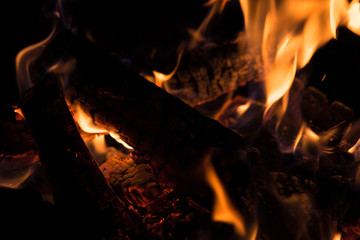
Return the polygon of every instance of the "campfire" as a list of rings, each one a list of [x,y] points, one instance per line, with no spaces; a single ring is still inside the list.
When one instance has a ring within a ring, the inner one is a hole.
[[[181,3],[177,8],[168,3],[116,3],[109,0],[103,7],[91,2],[57,0],[43,5],[43,12],[54,25],[45,40],[32,43],[17,53],[14,63],[19,99],[0,104],[0,191],[2,219],[0,230],[0,238],[95,239],[298,239],[353,240],[360,239],[360,131],[358,91],[355,84],[360,61],[350,58],[360,51],[360,2],[353,0],[286,0],[278,1],[242,0],[238,1],[212,0],[207,2]],[[126,22],[136,11],[140,19],[146,19],[140,24]],[[159,7],[168,8],[166,13]]]

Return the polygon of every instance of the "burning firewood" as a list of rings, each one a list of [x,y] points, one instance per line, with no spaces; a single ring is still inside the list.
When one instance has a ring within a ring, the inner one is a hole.
[[[216,44],[210,45],[211,44],[201,46],[186,54],[184,53],[179,66],[173,77],[163,84],[166,91],[177,97],[189,105],[194,106],[214,99],[225,93],[232,91],[239,87],[244,85],[250,80],[259,80],[262,76],[262,72],[261,63],[250,57],[246,50],[247,46],[246,41],[245,34],[240,34],[238,38],[233,42],[217,46]]]
[[[234,160],[240,168],[245,169],[247,164],[243,161],[252,150],[246,146],[244,139],[224,127],[216,121],[206,118],[184,103],[150,83],[118,62],[116,58],[106,53],[88,40],[79,38],[68,33],[65,33],[51,44],[64,44],[64,60],[73,59],[76,64],[76,70],[69,75],[69,84],[65,88],[65,94],[67,101],[71,104],[78,101],[83,109],[92,116],[94,122],[111,132],[120,135],[121,139],[135,149],[133,155],[137,162],[149,162],[157,176],[160,183],[171,186],[175,184],[185,188],[189,186],[196,188],[193,181],[197,178],[199,186],[203,184],[202,160],[205,154],[210,148],[214,150],[213,159],[218,158],[223,169],[231,169]],[[43,60],[48,58],[46,54],[58,48],[50,45]],[[45,60],[54,64],[55,61]],[[67,44],[61,39],[66,39]],[[188,184],[187,180],[193,183]],[[245,168],[239,166],[243,164]]]
[[[107,54],[91,42],[68,33],[63,33],[51,43],[45,52],[42,61],[43,65],[38,70],[45,66],[50,67],[50,72],[58,73],[57,77],[65,79],[65,96],[70,108],[75,104],[79,103],[84,112],[91,116],[93,123],[116,135],[133,148],[132,159],[111,159],[102,166],[105,175],[117,183],[119,196],[125,194],[128,202],[140,207],[154,210],[154,196],[158,197],[158,191],[175,189],[177,193],[196,197],[203,206],[209,206],[201,197],[209,195],[209,187],[205,181],[210,175],[214,178],[218,175],[230,196],[236,200],[236,207],[248,218],[255,215],[256,202],[260,200],[259,206],[261,210],[259,223],[263,226],[269,226],[261,230],[260,234],[265,236],[268,234],[281,237],[295,237],[300,233],[288,231],[283,233],[273,232],[271,221],[272,211],[279,211],[280,215],[291,215],[293,220],[302,217],[298,223],[305,227],[309,221],[314,226],[308,231],[313,235],[325,233],[326,229],[315,230],[318,222],[327,222],[326,208],[333,204],[335,190],[350,192],[343,197],[351,199],[352,207],[357,193],[351,190],[355,172],[350,170],[358,165],[351,162],[351,157],[344,157],[347,165],[342,169],[345,177],[335,178],[336,172],[319,171],[315,188],[310,176],[314,176],[314,158],[310,149],[309,155],[301,155],[299,162],[290,161],[289,156],[278,151],[273,138],[265,131],[260,134],[255,145],[259,147],[261,155],[253,148],[248,147],[244,139],[215,121],[203,116],[189,106],[150,83],[119,63],[115,57]],[[123,176],[133,165],[137,168],[130,173],[134,176],[143,169],[152,169],[146,174],[140,173],[140,184],[133,188],[126,184]],[[65,72],[61,68],[50,66],[59,60],[77,67]],[[303,131],[312,142],[320,138],[308,128]],[[341,211],[341,206],[337,206],[331,213],[330,219],[340,212],[347,215],[348,211]],[[214,172],[203,162],[208,156],[215,168]],[[332,162],[332,157],[319,157],[320,167],[327,161]],[[161,228],[161,220],[150,225],[155,229]],[[329,191],[326,186],[330,182],[336,186],[333,191]],[[57,54],[54,50],[59,42],[62,47]],[[290,206],[291,211],[285,210],[282,206]],[[256,176],[256,181],[250,176],[250,172]],[[212,187],[216,186],[219,181],[214,180]],[[269,208],[267,204],[274,204],[275,208]],[[39,76],[42,71],[33,71]],[[304,209],[305,214],[300,213],[300,209]],[[297,201],[288,202],[293,198]],[[282,173],[288,170],[292,173]],[[290,182],[289,187],[285,183]],[[316,193],[320,188],[320,194]],[[138,187],[143,184],[144,188]],[[328,202],[323,200],[329,198]]]
[[[220,232],[224,234],[232,234],[228,229],[227,225],[212,222],[210,212],[205,208],[188,197],[183,197],[169,188],[165,189],[155,181],[156,176],[150,172],[144,171],[142,167],[149,168],[148,164],[143,163],[135,164],[131,158],[127,161],[118,159],[109,160],[101,166],[106,178],[116,178],[116,183],[112,181],[116,191],[116,196],[101,173],[79,135],[66,104],[59,90],[58,85],[47,76],[47,80],[39,84],[24,95],[22,108],[26,118],[32,128],[34,137],[39,146],[40,157],[53,181],[54,190],[55,207],[60,214],[60,218],[69,223],[60,226],[67,233],[72,230],[74,226],[80,224],[80,228],[74,234],[81,236],[87,236],[93,234],[92,238],[110,238],[116,236],[116,239],[155,237],[162,239],[162,235],[167,234],[170,238],[172,233],[193,235],[200,229],[206,229],[206,233],[215,236]],[[194,226],[189,223],[199,222]],[[90,227],[90,232],[83,232]],[[123,175],[125,171],[130,175]],[[115,165],[119,166],[118,171]]]
[[[10,106],[0,108],[0,186],[12,188],[17,188],[28,178],[35,168],[35,166],[39,159],[37,147],[30,130],[20,111],[14,107]],[[20,112],[13,112],[18,111]]]

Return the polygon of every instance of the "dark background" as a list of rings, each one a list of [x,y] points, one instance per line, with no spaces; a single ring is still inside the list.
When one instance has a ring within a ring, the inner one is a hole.
[[[204,1],[198,0],[168,1],[135,1],[131,0],[121,1],[110,0],[100,1],[73,0],[64,2],[64,9],[68,18],[77,29],[80,34],[91,32],[93,38],[108,51],[129,59],[134,67],[146,64],[148,68],[160,70],[168,65],[173,66],[176,59],[176,50],[180,42],[189,38],[188,28],[196,29],[207,14],[208,8],[203,7]],[[15,56],[22,48],[46,38],[51,31],[53,24],[52,11],[57,3],[52,0],[12,0],[3,2],[2,11],[1,29],[2,49],[0,56],[2,58],[0,92],[0,106],[18,103],[19,99],[16,83],[15,66]],[[310,84],[317,87],[327,94],[331,101],[336,100],[344,102],[354,110],[358,118],[360,103],[359,91],[360,49],[360,38],[346,29],[340,28],[338,40],[332,40],[317,52],[303,74],[307,75]],[[0,188],[0,219],[0,224],[7,223],[22,227],[40,223],[39,228],[43,227],[48,229],[30,229],[36,232],[51,232],[54,220],[54,214],[51,206],[42,202],[40,195],[27,189],[15,190]],[[231,1],[226,7],[223,16],[216,16],[211,24],[208,37],[213,41],[219,41],[233,38],[243,25],[241,11],[237,1]],[[325,73],[327,78],[321,81]]]

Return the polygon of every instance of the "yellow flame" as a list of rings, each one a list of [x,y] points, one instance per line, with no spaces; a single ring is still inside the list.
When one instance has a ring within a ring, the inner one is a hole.
[[[246,104],[241,105],[237,108],[237,112],[239,116],[243,115],[249,108],[251,104],[249,100]]]
[[[337,233],[336,235],[335,233],[333,240],[341,240],[341,233]]]
[[[96,134],[92,140],[90,140],[90,142],[94,148],[95,152],[101,154],[106,153],[107,151],[107,147],[105,141],[105,135],[102,135]]]
[[[33,86],[32,79],[31,81],[29,73],[30,74],[29,70],[30,64],[36,60],[40,55],[45,48],[49,41],[51,40],[55,33],[55,27],[54,27],[51,32],[49,36],[45,39],[44,40],[37,43],[29,46],[21,50],[17,55],[15,60],[17,77],[19,92],[21,96],[26,90],[27,90]]]
[[[199,29],[193,30],[189,30],[189,32],[192,36],[192,38],[190,42],[188,48],[193,49],[197,46],[198,42],[202,41],[203,39],[203,35],[212,18],[217,14],[222,12],[228,0],[209,0],[204,6],[208,6],[212,5],[211,9],[209,13],[202,22],[198,28]]]
[[[73,112],[72,110],[75,119],[81,129],[82,130],[87,133],[108,133],[108,131],[106,129],[99,126],[95,124],[91,116],[84,112],[85,111],[81,108],[80,104],[74,104],[73,108]]]
[[[106,129],[94,123],[94,122],[90,115],[85,112],[82,108],[79,103],[74,103],[72,107],[72,111],[74,118],[81,129],[83,131],[87,133],[100,134],[108,134],[118,142],[128,149],[133,149],[133,148],[123,141],[117,133],[109,131]],[[92,140],[95,147],[99,152],[104,152],[104,151],[105,145],[104,147],[105,141],[104,136],[97,136]]]
[[[245,233],[245,228],[243,218],[241,215],[233,205],[229,199],[225,190],[220,180],[217,175],[213,166],[211,162],[210,156],[208,156],[205,162],[205,169],[206,179],[208,183],[214,192],[215,198],[213,213],[213,220],[227,223],[233,225],[236,231],[240,236],[244,236],[246,232]]]
[[[271,0],[267,1],[257,0],[239,0],[244,13],[245,26],[249,48],[254,49],[261,47],[261,56],[264,69],[265,81],[264,85],[267,98],[266,102],[267,106],[272,105],[286,94],[291,86],[297,69],[303,68],[309,61],[316,50],[332,38],[336,36],[336,30],[339,25],[347,25],[350,29],[356,33],[360,33],[360,25],[359,2],[353,1],[349,5],[346,0],[325,0],[319,1],[285,0],[281,1]]]
[[[354,154],[355,150],[360,146],[360,137],[356,143],[355,143],[353,147],[351,147],[348,151],[348,153],[353,154]]]
[[[24,115],[21,109],[22,108],[16,108],[18,109],[14,109],[14,112],[18,114],[24,119],[25,119]]]
[[[184,49],[181,44],[180,48],[181,48],[177,58],[177,62],[175,67],[172,72],[168,74],[164,74],[160,72],[153,70],[153,74],[155,79],[155,85],[159,87],[161,87],[163,83],[167,81],[173,77],[173,76],[176,72],[179,66],[182,56]]]
[[[127,144],[127,143],[122,140],[119,134],[112,132],[110,132],[110,136],[113,138],[118,142],[128,149],[132,150],[133,148]]]

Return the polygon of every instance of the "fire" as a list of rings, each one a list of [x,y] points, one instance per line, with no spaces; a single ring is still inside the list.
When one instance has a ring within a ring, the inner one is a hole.
[[[25,118],[21,109],[22,108],[16,108],[18,109],[14,109],[14,112],[18,114],[24,119],[25,119]]]
[[[251,104],[249,100],[248,102],[242,105],[241,105],[237,108],[237,112],[239,116],[243,115],[249,108]]]
[[[209,13],[202,22],[200,26],[195,30],[189,30],[189,32],[192,36],[192,38],[189,44],[189,49],[193,49],[197,46],[198,42],[202,41],[204,39],[203,36],[205,32],[205,31],[209,24],[212,18],[217,14],[222,12],[228,0],[210,0],[204,5],[207,6],[212,6]]]
[[[86,113],[85,112],[82,108],[79,103],[74,103],[72,107],[72,111],[74,118],[81,129],[83,131],[86,133],[97,134],[108,134],[118,142],[128,149],[132,150],[133,148],[126,143],[126,142],[121,139],[120,135],[114,132],[108,130],[100,126],[95,123],[94,122],[90,115]],[[104,136],[99,136],[97,135],[92,141],[93,144],[97,150],[97,152],[104,152],[106,147],[105,140]]]
[[[73,111],[74,117],[76,120],[79,126],[84,132],[89,133],[106,133],[109,132],[105,129],[99,126],[94,123],[92,117],[87,114],[84,111],[78,103],[75,103],[74,106]]]
[[[341,240],[341,235],[342,234],[339,233],[335,234],[335,235],[333,239],[334,240]]]
[[[112,132],[109,133],[112,138],[113,138],[118,142],[128,149],[131,149],[129,150],[133,149],[132,147],[127,144],[127,143],[122,140],[119,134]]]
[[[179,66],[182,56],[184,49],[183,45],[180,45],[180,51],[177,58],[177,62],[174,69],[168,74],[164,74],[160,72],[153,70],[153,73],[155,80],[154,82],[156,86],[161,87],[163,83],[167,81],[173,77],[173,76],[176,72]]]
[[[356,150],[360,147],[360,137],[358,140],[348,151],[350,154],[354,154]]]
[[[49,36],[45,39],[44,40],[37,43],[29,46],[20,51],[17,55],[15,65],[16,63],[16,71],[19,91],[21,96],[28,89],[32,87],[34,83],[34,80],[30,78],[30,73],[29,68],[31,63],[33,62],[39,57],[46,46],[53,37],[55,35],[56,29],[54,26]]]
[[[241,215],[232,204],[227,195],[226,191],[217,175],[213,166],[211,162],[210,155],[205,160],[205,169],[206,179],[213,191],[215,196],[215,199],[213,211],[213,220],[228,223],[233,225],[236,231],[240,236],[244,236],[246,234],[243,217]]]
[[[347,13],[348,13],[348,22],[347,26],[350,30],[359,35],[360,35],[360,3],[354,0],[353,0],[349,6]]]
[[[309,61],[316,50],[327,42],[332,38],[336,36],[336,28],[340,25],[346,25],[353,31],[358,33],[360,25],[359,3],[354,1],[349,5],[346,0],[302,1],[303,0],[266,1],[261,1],[239,0],[244,13],[245,24],[249,47],[254,48],[261,46],[261,55],[264,67],[265,79],[265,92],[267,97],[266,104],[268,106],[272,105],[286,94],[291,86],[297,70],[304,67]]]

